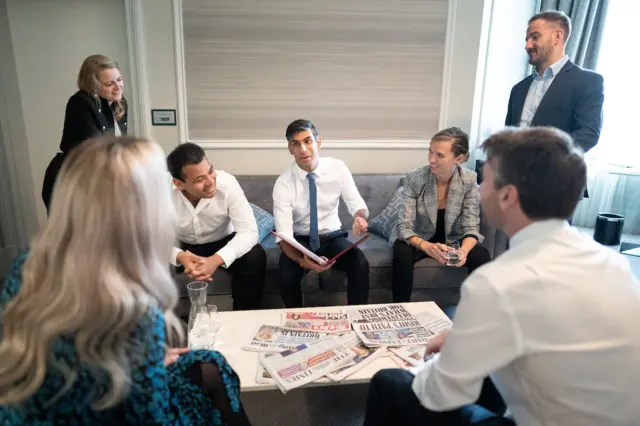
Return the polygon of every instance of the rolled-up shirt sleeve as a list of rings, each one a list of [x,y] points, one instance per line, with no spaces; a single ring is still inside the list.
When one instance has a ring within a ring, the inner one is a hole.
[[[350,214],[354,216],[357,211],[364,210],[365,212],[365,217],[369,218],[369,213],[368,208],[364,200],[358,190],[352,175],[350,171],[344,162],[340,162],[341,184],[341,196],[345,203]]]
[[[174,266],[179,266],[177,260],[177,256],[182,250],[178,247],[173,246],[171,250],[171,256],[170,263]]]
[[[281,178],[278,178],[274,186],[272,195],[273,197],[273,212],[276,232],[293,239],[293,206],[292,202],[293,194],[293,190],[288,182]],[[276,237],[276,243],[280,241],[280,239]]]
[[[447,411],[475,402],[480,394],[484,379],[522,354],[522,345],[518,324],[508,304],[487,278],[476,273],[468,278],[461,290],[461,300],[457,310],[453,326],[440,353],[429,360],[416,375],[412,384],[412,389],[424,407],[434,411]]]
[[[227,207],[230,220],[236,232],[235,236],[223,247],[216,253],[224,260],[224,266],[228,268],[236,259],[242,257],[252,249],[258,242],[258,226],[250,204],[235,177],[232,176],[228,183]]]
[[[414,229],[414,225],[416,217],[418,192],[414,184],[408,181],[407,184],[402,188],[401,195],[402,200],[398,212],[398,220],[397,229],[399,238],[405,242],[412,237],[417,235]]]

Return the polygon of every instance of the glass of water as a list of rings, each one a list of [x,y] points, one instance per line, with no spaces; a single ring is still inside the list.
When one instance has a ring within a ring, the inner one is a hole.
[[[215,327],[216,331],[217,332],[219,328],[219,317],[218,308],[216,305],[210,304],[208,305],[207,305],[209,312],[209,314]]]
[[[458,264],[460,260],[460,255],[459,248],[460,250],[460,245],[458,241],[447,241],[446,245],[448,250],[446,254],[445,252],[446,264],[448,266],[454,266]]]
[[[211,314],[209,305],[201,305],[196,308],[194,325],[190,330],[188,336],[188,347],[195,350],[199,349],[212,350],[214,349],[216,335],[218,330],[217,311],[217,307],[214,315]]]

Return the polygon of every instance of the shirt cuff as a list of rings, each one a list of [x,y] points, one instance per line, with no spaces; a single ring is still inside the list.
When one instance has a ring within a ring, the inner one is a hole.
[[[236,259],[236,253],[234,249],[227,244],[222,248],[215,253],[216,254],[220,256],[223,260],[224,262],[223,267],[228,268]]]
[[[366,218],[364,219],[368,221],[370,217],[370,212],[367,206],[365,205],[356,210],[353,215],[354,219],[356,217],[355,214],[359,211],[364,210],[365,217]]]
[[[173,247],[171,253],[171,257],[170,262],[173,266],[177,267],[180,266],[177,261],[177,255],[184,250],[179,249],[181,248]]]
[[[428,395],[427,388],[428,388],[427,384],[434,362],[439,358],[439,354],[435,354],[432,358],[428,359],[421,367],[416,368],[413,372],[415,375],[412,385],[412,390],[420,402],[423,407],[428,408],[426,402],[431,402]],[[428,405],[433,406],[433,403]]]

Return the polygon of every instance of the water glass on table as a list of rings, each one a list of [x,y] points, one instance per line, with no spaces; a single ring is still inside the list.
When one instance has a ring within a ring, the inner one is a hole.
[[[207,306],[209,311],[210,316],[216,331],[217,332],[219,328],[219,314],[217,306],[212,304],[208,304]]]
[[[456,266],[460,261],[460,243],[457,241],[447,241],[446,244],[448,250],[445,254],[446,264],[448,266]]]
[[[212,350],[214,349],[216,336],[219,326],[217,308],[215,305],[201,305],[196,308],[195,318],[195,322],[192,328],[189,332],[188,339],[188,347],[195,350],[200,349]]]

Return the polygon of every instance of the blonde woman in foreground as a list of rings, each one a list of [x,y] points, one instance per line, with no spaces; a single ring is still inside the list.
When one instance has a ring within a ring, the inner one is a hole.
[[[214,351],[167,348],[164,341],[180,342],[182,335],[179,323],[172,312],[178,296],[168,265],[174,237],[174,217],[164,153],[154,142],[129,137],[119,138],[112,135],[91,140],[71,152],[61,171],[54,193],[49,219],[43,232],[34,242],[30,251],[17,258],[0,292],[0,425],[58,424],[185,424],[194,425],[249,424],[239,400],[239,379],[222,355]]]

